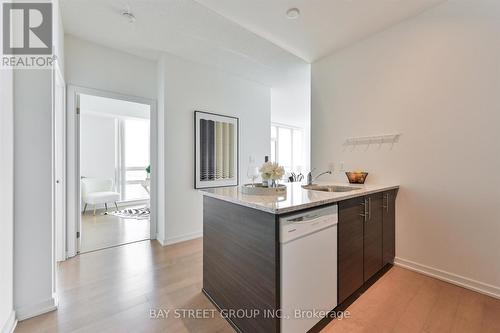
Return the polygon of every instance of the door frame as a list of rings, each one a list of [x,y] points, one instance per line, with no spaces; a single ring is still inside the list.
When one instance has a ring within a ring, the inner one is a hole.
[[[150,105],[150,161],[151,165],[150,200],[150,239],[156,239],[158,202],[158,190],[157,185],[158,169],[158,125],[157,102],[153,99],[111,92],[97,89],[89,88],[73,85],[68,85],[67,90],[67,190],[67,256],[72,257],[77,255],[79,251],[79,240],[76,235],[80,232],[81,203],[80,200],[80,162],[79,103],[79,96],[82,94],[115,99],[138,103]]]
[[[66,186],[67,182],[66,175],[66,169],[67,165],[66,161],[67,147],[66,109],[67,105],[66,100],[66,84],[58,62],[54,65],[52,81],[53,79],[52,103],[53,107],[52,114],[52,160],[53,168],[52,166],[53,191],[52,189],[53,201],[54,239],[55,239],[54,248],[56,262],[66,260],[67,256],[66,246],[67,240],[66,234],[67,222],[67,207]],[[56,141],[57,121],[60,121],[62,125],[62,146],[62,156],[57,157],[57,145]],[[56,91],[58,88],[62,88],[62,96],[63,100],[62,104],[63,110],[59,115],[57,108]],[[62,162],[62,174],[61,179],[57,179],[56,168],[57,162]],[[60,187],[61,195],[63,202],[58,204],[56,187]],[[58,222],[56,213],[62,216],[62,223]],[[56,119],[61,116],[63,119]]]

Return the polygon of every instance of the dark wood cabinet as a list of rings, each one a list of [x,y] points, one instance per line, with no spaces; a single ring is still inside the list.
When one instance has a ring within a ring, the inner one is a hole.
[[[377,193],[366,196],[339,202],[338,247],[338,290],[339,304],[343,302],[364,284],[368,280],[383,268],[388,263],[392,263],[395,255],[395,201],[397,190]]]
[[[366,216],[364,220],[364,261],[363,259],[364,267],[364,281],[366,281],[376,273],[383,267],[382,251],[383,245],[382,222],[383,216],[383,193],[376,193],[365,197],[366,207]]]
[[[383,264],[385,265],[393,262],[395,257],[395,202],[397,190],[389,191],[383,193],[383,247]]]
[[[363,226],[364,220],[363,216],[365,209],[365,198],[361,197],[339,202],[338,246],[338,300],[340,304],[343,301],[363,285],[364,281],[363,270],[363,249],[364,245],[363,236],[364,231]]]
[[[213,198],[204,196],[203,217],[204,221],[203,230],[204,235],[203,244],[203,291],[218,307],[227,311],[238,311],[245,310],[247,314],[255,310],[259,311],[257,315],[250,317],[235,315],[230,315],[226,318],[233,325],[238,327],[238,331],[245,332],[280,332],[279,320],[270,316],[266,316],[267,313],[275,313],[280,306],[279,285],[279,270],[280,264],[279,257],[278,228],[277,219],[275,215]]]

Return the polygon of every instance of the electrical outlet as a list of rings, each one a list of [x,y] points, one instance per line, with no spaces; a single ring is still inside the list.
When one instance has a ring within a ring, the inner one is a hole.
[[[339,167],[340,172],[345,172],[345,164],[344,162],[340,162]]]

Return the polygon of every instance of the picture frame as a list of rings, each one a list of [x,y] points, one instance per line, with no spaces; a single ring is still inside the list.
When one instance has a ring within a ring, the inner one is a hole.
[[[194,172],[194,188],[199,189],[234,186],[239,186],[239,118],[225,115],[201,111],[194,111],[194,118],[195,159]]]

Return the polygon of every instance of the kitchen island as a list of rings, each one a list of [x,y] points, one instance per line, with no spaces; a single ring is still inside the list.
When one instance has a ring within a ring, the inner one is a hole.
[[[368,281],[394,259],[395,235],[395,201],[398,185],[376,186],[356,186],[353,190],[342,192],[330,192],[304,189],[299,183],[287,184],[287,194],[282,196],[263,196],[242,194],[238,187],[231,187],[203,190],[203,261],[203,292],[219,309],[238,332],[282,332],[281,310],[282,293],[292,292],[282,288],[280,237],[280,221],[289,216],[315,211],[320,208],[333,206],[336,215],[338,207],[338,231],[332,240],[338,250],[331,259],[331,264],[336,266],[335,286],[337,299],[334,304],[341,304],[363,287]]]

